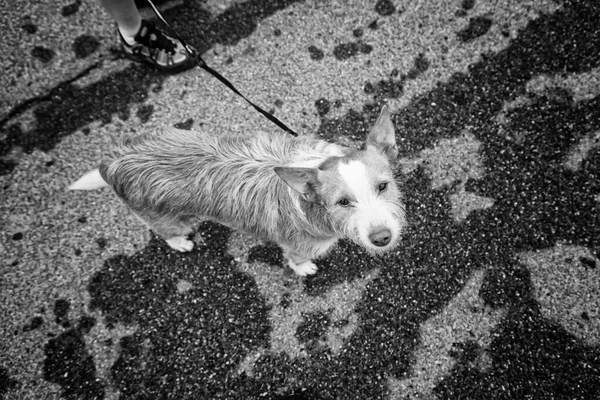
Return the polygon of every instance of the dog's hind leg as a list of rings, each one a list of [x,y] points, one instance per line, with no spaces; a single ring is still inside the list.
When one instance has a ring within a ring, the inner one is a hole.
[[[141,220],[156,234],[165,240],[169,246],[175,250],[182,252],[188,252],[192,250],[194,246],[194,242],[186,238],[192,231],[191,217],[185,217],[165,215],[159,215],[155,213],[143,212],[133,212]]]

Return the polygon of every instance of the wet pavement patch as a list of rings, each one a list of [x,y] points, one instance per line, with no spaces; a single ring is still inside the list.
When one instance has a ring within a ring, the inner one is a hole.
[[[27,332],[38,329],[39,328],[43,325],[44,321],[42,317],[41,316],[37,316],[32,318],[30,322],[24,326],[23,327],[23,332]]]
[[[490,347],[489,352],[492,361],[489,366],[483,370],[475,366],[468,357],[460,357],[451,375],[435,388],[435,392],[442,398],[463,398],[463,394],[468,394],[470,398],[557,398],[588,399],[595,398],[600,391],[599,369],[600,351],[583,346],[559,326],[541,319],[529,309],[526,314],[512,315],[505,323]],[[554,378],[561,375],[561,379]]]
[[[36,120],[35,128],[25,131],[20,126],[15,124],[8,127],[6,136],[0,143],[0,156],[8,154],[14,146],[22,148],[25,153],[30,153],[35,149],[46,151],[52,149],[61,139],[64,135],[68,135],[94,121],[99,120],[106,123],[110,122],[114,115],[129,107],[130,103],[141,103],[146,99],[148,88],[151,84],[157,85],[164,80],[164,76],[142,65],[132,64],[131,66],[101,81],[89,85],[82,89],[72,84],[61,85],[52,91],[52,96],[33,109],[33,115]],[[16,164],[12,163],[2,170],[6,174]]]
[[[21,26],[22,29],[29,34],[34,34],[38,31],[38,27],[36,24],[32,23],[28,22],[30,23],[25,23],[22,25]]]
[[[329,316],[323,312],[316,312],[304,316],[304,320],[297,330],[296,335],[301,343],[304,343],[323,339],[328,327],[331,322]]]
[[[83,59],[87,57],[93,53],[99,48],[100,44],[99,40],[95,37],[90,35],[81,35],[75,39],[73,43],[72,48],[77,58]]]
[[[595,260],[587,257],[581,257],[579,260],[586,268],[591,269],[595,269],[597,265]]]
[[[320,49],[315,46],[312,45],[308,47],[308,51],[311,59],[316,61],[320,60],[324,58],[324,52]]]
[[[284,264],[282,251],[278,246],[273,243],[269,243],[260,245],[251,248],[248,253],[248,263],[257,262],[263,262],[273,266],[279,266],[283,267]]]
[[[473,40],[486,34],[489,30],[492,24],[492,19],[485,17],[481,16],[479,17],[471,18],[467,27],[457,33],[458,38],[463,42],[468,42]]]
[[[68,328],[70,326],[70,322],[68,316],[70,308],[70,304],[67,300],[63,299],[59,299],[55,301],[53,311],[56,319],[56,323],[60,325],[64,328]]]
[[[53,50],[40,46],[36,46],[32,49],[31,53],[32,57],[33,57],[37,59],[44,63],[46,63],[52,60],[56,54]]]
[[[475,6],[476,0],[463,0],[461,4],[461,7],[465,10],[469,10],[473,8]]]
[[[185,21],[187,26],[184,31],[184,37],[196,37],[208,44],[219,43],[225,45],[232,45],[237,44],[239,40],[250,35],[256,28],[259,21],[295,3],[299,2],[299,0],[271,0],[267,1],[257,0],[252,0],[241,3],[235,3],[225,11],[212,20],[211,24],[207,26],[198,19],[199,14],[204,12],[201,5],[191,5],[191,7],[196,7],[195,12],[188,14],[189,21]],[[201,49],[199,53],[203,53],[206,49]],[[211,19],[207,14],[206,20]],[[181,20],[185,19],[180,17]]]
[[[138,109],[136,113],[136,115],[140,120],[143,124],[144,123],[148,122],[150,118],[154,111],[154,105],[148,104],[146,105],[141,105]]]
[[[379,14],[383,16],[388,16],[394,13],[396,9],[395,5],[394,4],[391,0],[378,0],[376,4],[375,5],[375,11]]]
[[[19,386],[19,382],[16,380],[10,377],[8,370],[0,366],[0,398],[4,398],[4,395],[9,391],[15,389]]]
[[[373,95],[375,100],[386,99],[396,99],[402,96],[404,88],[404,82],[407,77],[401,77],[397,80],[393,79],[382,80],[373,85],[369,83],[364,88],[365,93]],[[415,74],[414,77],[418,76],[418,74]]]
[[[361,113],[354,110],[350,110],[343,118],[329,119],[325,118],[322,122],[317,132],[318,136],[324,139],[334,141],[341,136],[348,137],[354,140],[364,140],[366,137],[368,127],[366,124],[365,117]]]
[[[429,60],[425,56],[424,54],[419,54],[415,59],[413,69],[412,67],[406,75],[406,79],[415,79],[429,68],[430,64]]]
[[[350,42],[344,43],[338,45],[334,47],[333,53],[336,58],[341,61],[348,59],[360,53],[369,54],[373,49],[371,45],[366,44],[362,42]]]
[[[96,322],[94,318],[84,315],[77,322],[74,327],[63,332],[48,341],[44,347],[45,358],[42,366],[44,379],[57,384],[62,388],[64,398],[70,398],[103,399],[105,394],[105,384],[96,376],[96,369],[92,355],[87,351],[84,335],[88,334]],[[66,328],[70,326],[69,311],[70,305],[66,300],[60,299],[55,302],[54,313],[58,324]]]
[[[322,99],[318,99],[315,103],[315,106],[320,117],[323,117],[329,112],[331,107],[331,103],[326,99],[324,98],[320,98]]]
[[[81,5],[81,0],[76,0],[74,2],[64,6],[61,9],[61,15],[66,17],[74,14],[78,12]]]
[[[178,129],[189,130],[193,127],[194,123],[194,122],[193,118],[188,118],[187,120],[175,124],[174,127]]]
[[[225,253],[229,230],[215,224],[203,223],[199,228],[204,241],[188,254],[175,253],[161,240],[153,238],[146,248],[130,257],[118,256],[107,260],[104,267],[92,279],[89,285],[91,300],[90,307],[101,312],[107,324],[137,325],[137,329],[134,334],[122,338],[119,344],[119,357],[111,369],[111,377],[124,398],[133,398],[143,390],[151,398],[226,398],[237,390],[240,378],[230,372],[250,352],[265,345],[270,327],[266,318],[267,308],[253,280],[249,276],[237,271],[233,259]],[[179,290],[182,278],[187,284],[188,291]]]

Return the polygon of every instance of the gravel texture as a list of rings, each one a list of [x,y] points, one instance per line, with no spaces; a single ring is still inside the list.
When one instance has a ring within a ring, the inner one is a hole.
[[[212,223],[201,222],[194,237],[196,248],[189,254],[175,253],[138,222],[108,190],[68,193],[66,186],[98,163],[115,136],[168,125],[220,134],[279,130],[203,70],[195,69],[170,77],[118,57],[114,25],[94,2],[2,2],[0,20],[3,27],[0,110],[0,399],[19,399],[589,399],[600,398],[600,28],[600,4],[594,0],[409,1],[405,0],[227,0],[160,2],[167,20],[203,54],[203,58],[257,103],[297,131],[357,147],[385,102],[391,107],[400,151],[398,173],[410,225],[396,251],[373,259],[354,244],[343,242],[318,263],[317,275],[299,279],[283,266],[280,249]]]

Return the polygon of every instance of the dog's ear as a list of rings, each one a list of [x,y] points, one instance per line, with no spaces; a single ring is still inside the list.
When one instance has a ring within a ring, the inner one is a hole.
[[[388,107],[384,105],[376,122],[367,136],[366,143],[366,147],[373,146],[387,156],[391,163],[395,163],[398,155],[398,150],[396,142],[395,132]]]
[[[317,188],[321,185],[318,179],[318,170],[313,168],[287,167],[275,167],[274,170],[277,175],[289,186],[295,191],[299,193],[307,201],[314,203],[320,203],[320,198],[317,192]]]

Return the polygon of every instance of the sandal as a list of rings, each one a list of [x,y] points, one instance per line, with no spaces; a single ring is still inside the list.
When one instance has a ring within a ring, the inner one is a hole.
[[[163,33],[151,22],[143,19],[139,32],[134,37],[135,42],[132,46],[125,42],[120,32],[122,50],[126,58],[136,61],[148,63],[165,72],[180,72],[188,69],[196,65],[192,57],[188,53],[180,41],[172,38]]]

